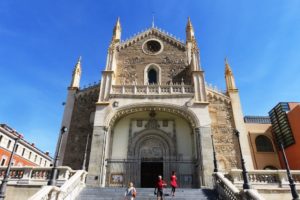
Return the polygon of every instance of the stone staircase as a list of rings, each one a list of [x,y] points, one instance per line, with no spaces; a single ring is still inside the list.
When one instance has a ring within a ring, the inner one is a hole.
[[[77,200],[124,200],[124,196],[126,188],[109,188],[89,187],[85,187],[76,199]],[[167,199],[174,200],[216,200],[217,198],[216,193],[214,190],[208,189],[186,189],[179,188],[176,190],[175,197],[169,196],[171,192],[171,188],[166,188],[165,191],[166,195],[164,199],[167,200]],[[154,188],[137,188],[137,195],[136,199],[139,200],[156,200],[156,196],[154,194]]]

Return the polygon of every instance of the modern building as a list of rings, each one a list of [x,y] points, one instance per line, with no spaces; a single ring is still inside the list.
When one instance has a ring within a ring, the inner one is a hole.
[[[168,181],[172,170],[177,171],[178,180],[181,187],[199,187],[212,185],[213,159],[213,145],[214,145],[220,169],[226,171],[235,168],[241,168],[237,137],[233,134],[235,129],[239,130],[243,156],[246,161],[246,165],[249,170],[254,168],[249,143],[247,130],[243,120],[243,115],[238,91],[230,65],[225,60],[225,71],[226,91],[222,92],[205,84],[204,70],[201,65],[200,54],[191,20],[188,19],[186,27],[186,41],[181,41],[159,28],[153,26],[125,41],[121,41],[121,24],[119,18],[113,30],[113,36],[109,47],[105,69],[102,73],[101,83],[82,89],[79,84],[82,68],[80,58],[75,66],[69,88],[62,122],[62,126],[67,127],[68,131],[63,134],[60,155],[60,164],[69,166],[75,169],[88,168],[87,184],[95,186],[122,186],[132,180],[137,187],[153,187],[153,182],[160,173]]]
[[[16,152],[13,158],[12,165],[13,166],[36,166],[49,167],[52,162],[52,158],[50,157],[48,152],[44,152],[37,148],[34,143],[30,143],[24,139],[20,139],[16,147]],[[12,152],[15,141],[16,138],[20,137],[20,133],[17,132],[17,131],[5,124],[0,124],[0,166],[7,166],[9,161],[10,156]]]
[[[289,165],[292,170],[300,170],[300,161],[299,157],[300,151],[300,125],[299,121],[300,117],[300,102],[279,102],[269,113],[269,115],[272,123],[272,127],[274,139],[279,149],[280,143],[283,144]],[[280,150],[280,156],[279,156],[282,168],[285,168],[285,166],[282,155],[282,153]]]
[[[281,165],[279,160],[278,151],[275,144],[272,133],[272,126],[270,118],[268,116],[262,117],[264,116],[245,116],[244,119],[248,134],[253,162],[255,169],[281,169]]]

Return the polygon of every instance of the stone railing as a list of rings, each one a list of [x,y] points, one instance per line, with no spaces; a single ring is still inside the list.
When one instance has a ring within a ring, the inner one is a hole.
[[[289,188],[289,183],[288,178],[286,172],[286,170],[251,170],[253,171],[248,171],[249,179],[250,182],[254,189],[255,188],[259,186],[259,188]],[[231,180],[234,184],[238,186],[242,186],[243,182],[242,174],[242,170],[237,169],[233,169],[228,174]],[[291,171],[296,187],[300,187],[300,170],[294,170],[292,171]]]
[[[114,95],[163,95],[182,94],[192,94],[194,93],[194,89],[192,85],[188,85],[180,84],[178,85],[113,85],[111,94]]]
[[[50,167],[38,167],[27,166],[23,167],[12,167],[10,173],[9,180],[9,184],[24,185],[24,184],[41,185],[46,185],[50,176],[50,175],[52,168]],[[62,166],[57,168],[59,169],[58,170],[57,185],[61,185],[67,180],[74,175],[75,171],[70,168],[71,167]],[[6,167],[0,167],[0,180],[2,180],[6,170]]]
[[[214,173],[215,188],[218,193],[219,197],[219,199],[238,200],[266,200],[254,189],[239,190],[229,179],[228,179],[220,172],[216,172],[218,173]]]
[[[214,173],[213,177],[214,175],[215,188],[218,193],[220,199],[237,200],[241,199],[239,191],[236,186],[235,186],[226,178],[225,178],[223,174],[219,172],[216,173]]]
[[[72,200],[76,198],[79,193],[85,185],[85,181],[87,173],[87,172],[83,170],[79,170],[68,180],[59,188],[55,186],[45,186],[35,194],[27,200]]]

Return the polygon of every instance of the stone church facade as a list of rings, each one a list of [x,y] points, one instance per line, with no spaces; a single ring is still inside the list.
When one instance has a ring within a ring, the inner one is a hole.
[[[201,66],[199,49],[195,38],[194,29],[189,18],[186,27],[186,42],[184,43],[154,26],[126,41],[121,41],[121,26],[119,18],[113,30],[112,40],[109,47],[105,69],[102,73],[101,83],[80,90],[79,84],[81,73],[81,61],[79,60],[74,69],[65,107],[62,124],[69,129],[63,134],[60,155],[60,164],[69,166],[75,169],[86,169],[88,173],[87,184],[104,187],[120,187],[132,180],[137,187],[153,187],[153,182],[160,173],[168,181],[172,170],[176,171],[180,187],[195,187],[208,186],[212,185],[213,159],[213,146],[215,150],[220,170],[228,171],[233,168],[240,168],[240,154],[236,138],[233,133],[234,128],[239,130],[243,154],[248,169],[253,169],[252,161],[238,92],[231,69],[227,61],[225,63],[225,79],[227,88],[226,92],[221,92],[205,84],[204,72]]]

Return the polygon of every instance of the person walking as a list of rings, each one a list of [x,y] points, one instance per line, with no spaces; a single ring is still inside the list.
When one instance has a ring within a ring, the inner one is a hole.
[[[155,188],[154,194],[157,195],[157,200],[163,200],[163,187],[165,187],[167,185],[164,180],[163,180],[161,175],[159,175],[158,178]]]
[[[128,186],[128,187],[125,192],[125,196],[124,200],[134,200],[136,196],[136,189],[131,181]]]
[[[175,196],[175,191],[178,186],[177,181],[177,179],[175,171],[172,171],[172,174],[170,178],[170,183],[172,190],[171,191],[171,195],[174,196]]]

